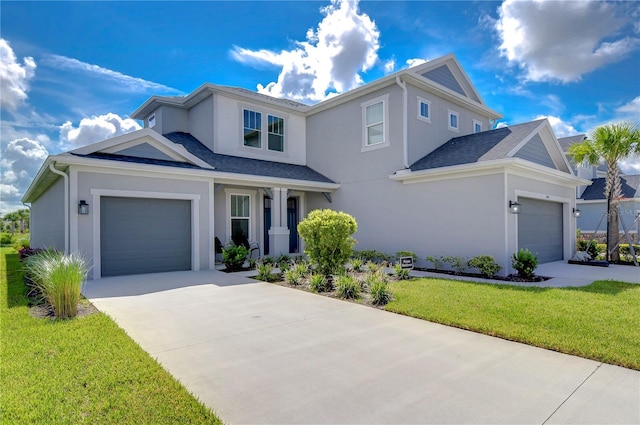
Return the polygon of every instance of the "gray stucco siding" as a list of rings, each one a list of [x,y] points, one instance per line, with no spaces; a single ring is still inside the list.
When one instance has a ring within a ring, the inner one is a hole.
[[[340,190],[333,194],[331,205],[321,195],[308,196],[308,209],[329,208],[346,212],[354,216],[358,224],[358,230],[354,237],[358,242],[356,250],[374,249],[390,254],[400,250],[411,250],[419,256],[418,266],[432,266],[425,261],[426,256],[451,256],[471,257],[482,254],[492,255],[506,270],[507,255],[505,251],[504,200],[503,175],[497,174],[403,185],[393,180],[361,182],[343,185]]]
[[[94,251],[94,234],[97,239],[99,232],[94,217],[99,206],[99,200],[100,196],[143,197],[162,199],[189,199],[192,204],[192,209],[198,206],[193,212],[198,218],[198,222],[192,222],[193,233],[198,232],[197,240],[199,240],[193,255],[199,252],[197,260],[200,269],[206,270],[213,266],[210,260],[213,248],[213,218],[210,212],[212,181],[165,176],[155,173],[130,175],[118,174],[113,174],[114,170],[104,170],[104,172],[91,172],[82,170],[77,172],[78,178],[77,193],[78,199],[86,199],[90,204],[90,214],[86,216],[77,216],[77,249],[89,258],[94,258],[99,254]],[[72,239],[72,249],[76,244]]]
[[[189,110],[189,132],[212,151],[214,150],[214,105],[213,94],[197,104]]]
[[[118,155],[130,156],[142,158],[147,158],[161,160],[175,161],[175,159],[165,154],[147,143],[142,143],[136,146],[118,151]]]
[[[307,165],[332,180],[340,183],[384,178],[398,170],[403,168],[403,157],[402,92],[398,86],[391,86],[361,98],[312,115],[307,118]],[[389,146],[371,150],[363,151],[363,134],[364,130],[362,104],[389,95],[386,104],[388,111],[388,121],[384,124],[388,126]]]
[[[65,227],[64,204],[64,180],[60,177],[36,200],[31,204],[30,215],[30,227],[31,247],[36,248],[54,248],[61,251],[65,251]]]

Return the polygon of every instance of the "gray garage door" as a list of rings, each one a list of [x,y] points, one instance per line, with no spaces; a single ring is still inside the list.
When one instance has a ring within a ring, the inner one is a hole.
[[[185,270],[191,270],[191,202],[184,200],[101,197],[101,276],[112,276]]]
[[[519,248],[527,248],[534,253],[538,253],[539,263],[543,263],[555,261],[563,260],[563,232],[562,215],[563,207],[561,203],[551,202],[533,199],[523,198],[519,198],[518,201],[521,205],[521,212],[518,218],[518,244]]]

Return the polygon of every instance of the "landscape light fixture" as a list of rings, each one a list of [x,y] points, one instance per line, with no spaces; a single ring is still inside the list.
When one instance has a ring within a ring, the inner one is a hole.
[[[581,210],[577,208],[573,208],[573,214],[575,218],[579,218],[580,216]]]
[[[83,215],[88,215],[89,213],[89,204],[84,200],[80,200],[79,204],[78,205],[78,214]]]
[[[509,201],[509,209],[512,214],[519,214],[520,212],[520,203],[513,201]]]

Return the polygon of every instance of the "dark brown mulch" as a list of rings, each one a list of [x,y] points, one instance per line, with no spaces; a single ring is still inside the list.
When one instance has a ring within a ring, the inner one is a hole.
[[[462,276],[475,278],[480,279],[487,279],[485,275],[480,274],[476,273],[458,272],[453,271],[449,270],[445,270],[426,268],[417,268],[417,266],[414,270],[429,272],[433,273],[444,274],[452,276]],[[527,279],[517,275],[511,274],[507,276],[493,276],[490,280],[498,280],[508,282],[540,282],[545,281],[551,279],[550,277],[540,276],[535,276],[531,279]]]
[[[33,305],[30,304],[29,313],[32,317],[44,319],[55,319],[53,308],[48,305],[43,304]],[[76,318],[85,317],[98,312],[98,310],[88,300],[84,299],[80,301],[78,306]]]

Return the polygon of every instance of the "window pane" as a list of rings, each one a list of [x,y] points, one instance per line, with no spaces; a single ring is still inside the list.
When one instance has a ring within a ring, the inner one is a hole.
[[[421,102],[420,105],[420,113],[422,117],[428,118],[429,116],[429,106],[427,103]]]
[[[284,150],[284,137],[279,135],[273,134],[269,134],[268,137],[268,150],[283,152]]]
[[[482,127],[481,124],[477,123],[475,125],[475,132],[478,133],[476,132],[480,132],[482,131]]]
[[[250,197],[247,195],[231,195],[231,217],[250,217]]]
[[[384,124],[377,124],[367,128],[368,134],[368,140],[367,138],[368,145],[371,145],[384,142],[383,132],[384,130]]]
[[[366,125],[368,126],[374,124],[381,123],[383,120],[383,102],[378,102],[378,103],[366,107]]]
[[[254,147],[261,148],[261,113],[253,111],[248,110],[244,110],[243,116],[244,122],[244,146]]]
[[[232,240],[238,245],[243,243],[249,239],[249,219],[231,219],[231,226]]]
[[[458,119],[457,115],[453,114],[450,114],[450,126],[453,128],[457,128],[458,126]]]

